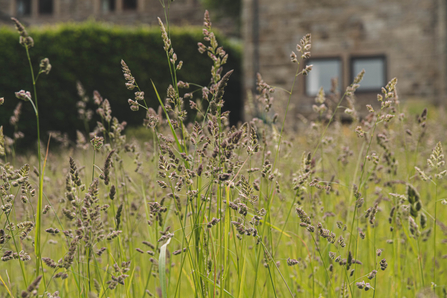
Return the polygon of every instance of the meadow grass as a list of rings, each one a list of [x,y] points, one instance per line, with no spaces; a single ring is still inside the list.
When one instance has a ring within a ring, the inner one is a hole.
[[[197,48],[213,60],[209,87],[176,80],[183,63],[172,48],[168,27],[159,19],[172,84],[167,89],[167,99],[161,99],[157,89],[142,91],[125,60],[121,62],[126,87],[135,92],[135,98],[128,101],[132,111],[147,113],[142,127],[148,130],[147,139],[128,139],[124,133],[126,123],[114,118],[109,101],[95,91],[91,100],[78,85],[82,104],[78,105],[80,114],[85,115],[85,103],[92,100],[100,120],[91,132],[86,121],[86,131],[78,133],[77,144],[57,152],[39,147],[36,156],[15,156],[14,141],[0,134],[1,174],[0,247],[1,251],[0,292],[2,297],[305,297],[446,297],[447,256],[442,249],[447,242],[445,168],[443,149],[446,121],[441,109],[433,120],[427,108],[411,115],[399,101],[396,78],[387,83],[362,119],[356,109],[354,94],[364,76],[362,71],[341,95],[335,88],[327,96],[322,89],[315,100],[315,120],[307,122],[305,130],[297,132],[289,128],[288,122],[296,120],[287,113],[294,89],[277,91],[258,75],[258,96],[245,104],[248,122],[229,127],[227,112],[222,112],[225,87],[233,71],[222,72],[227,56],[213,34],[209,14],[205,12],[203,41]],[[310,56],[311,36],[305,35],[290,58],[297,66],[295,77],[308,74],[313,68],[305,63]],[[38,113],[35,76],[33,94],[20,91],[15,95],[35,106],[38,132]],[[276,97],[279,91],[286,93],[287,103],[283,116],[275,114]],[[28,60],[32,39],[17,24]],[[184,103],[188,100],[197,121],[185,124],[186,114]],[[148,95],[159,100],[159,111],[148,108],[145,99]],[[352,124],[342,125],[339,118],[342,111],[352,118]],[[38,74],[50,72],[49,61],[42,61]]]

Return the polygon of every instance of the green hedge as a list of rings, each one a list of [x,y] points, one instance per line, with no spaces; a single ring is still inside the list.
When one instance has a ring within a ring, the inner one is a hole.
[[[36,73],[41,59],[48,57],[53,68],[48,76],[40,75],[37,87],[42,135],[46,136],[46,131],[55,130],[68,133],[74,139],[76,129],[83,130],[83,123],[78,118],[76,104],[79,98],[75,84],[78,80],[82,83],[87,94],[92,97],[93,90],[98,90],[103,97],[109,99],[112,107],[113,115],[121,121],[126,120],[130,126],[141,125],[145,111],[131,112],[127,102],[127,98],[133,98],[133,92],[126,89],[120,63],[121,58],[126,61],[150,105],[154,107],[158,105],[150,80],[153,80],[159,92],[164,93],[171,81],[159,27],[144,27],[136,28],[112,26],[99,23],[90,22],[81,24],[67,24],[28,30],[36,45],[29,50]],[[18,101],[13,93],[20,90],[32,91],[30,72],[25,50],[19,43],[19,36],[11,23],[10,27],[0,27],[0,70],[0,97],[5,97],[5,104],[0,107],[0,122],[7,134],[11,135],[12,129],[8,122]],[[173,46],[179,58],[184,64],[178,75],[180,80],[207,86],[210,80],[211,59],[197,51],[197,43],[202,40],[201,28],[171,28],[171,37]],[[220,37],[218,41],[229,54],[228,62],[224,68],[224,72],[235,69],[225,93],[225,108],[231,110],[231,120],[234,124],[239,120],[242,103],[241,98],[241,52],[239,47]],[[35,119],[31,104],[24,104],[19,125],[20,130],[25,133],[26,143],[36,139]],[[95,119],[89,124],[92,128],[95,124]]]

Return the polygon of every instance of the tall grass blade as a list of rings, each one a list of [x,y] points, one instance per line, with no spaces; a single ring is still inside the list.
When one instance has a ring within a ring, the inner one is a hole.
[[[210,284],[214,286],[216,286],[216,288],[220,290],[221,288],[219,284],[215,285],[214,281],[209,279],[208,277],[201,273],[202,277],[203,275],[204,280],[208,282]],[[234,296],[227,290],[223,289],[223,293],[227,294],[230,297],[234,298]]]
[[[167,289],[166,270],[166,249],[171,240],[171,238],[169,238],[165,244],[161,246],[160,250],[159,263],[159,274],[162,292],[162,298],[167,298]]]
[[[244,259],[243,263],[242,274],[240,282],[239,293],[238,297],[243,297],[244,290],[245,284],[245,279],[246,273],[245,275],[246,269],[246,255],[244,252]]]
[[[0,280],[5,288],[6,288],[7,291],[10,296],[10,297],[14,298],[13,294],[12,294],[7,285],[4,281],[2,277],[1,276],[0,274]]]

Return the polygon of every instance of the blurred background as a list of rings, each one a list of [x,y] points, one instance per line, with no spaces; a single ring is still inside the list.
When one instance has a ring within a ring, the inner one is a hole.
[[[230,119],[233,125],[242,120],[242,58],[240,30],[240,2],[205,0],[180,0],[174,1],[137,0],[0,0],[0,69],[8,69],[7,73],[0,75],[0,97],[5,97],[5,103],[0,109],[0,118],[6,134],[24,144],[30,144],[36,139],[35,118],[31,104],[20,104],[13,94],[22,89],[32,92],[32,84],[28,62],[24,48],[18,42],[18,36],[10,17],[17,17],[23,24],[36,44],[29,52],[36,73],[40,60],[47,57],[53,66],[49,76],[40,75],[37,87],[41,124],[45,137],[50,133],[67,143],[76,139],[77,130],[87,135],[99,119],[93,112],[97,109],[92,100],[93,90],[97,91],[110,102],[113,116],[128,123],[127,127],[142,127],[145,111],[131,112],[127,99],[134,99],[134,92],[126,89],[120,61],[124,60],[130,68],[149,105],[157,110],[159,104],[150,80],[153,80],[163,99],[171,80],[157,17],[161,18],[166,26],[170,26],[172,43],[177,56],[184,62],[182,70],[177,73],[180,80],[206,86],[210,85],[212,60],[208,57],[199,53],[197,43],[203,40],[202,29],[205,8],[210,10],[214,28],[218,31],[218,42],[230,56],[222,72],[235,69],[225,94],[225,110],[231,110]],[[181,93],[193,92],[192,100],[201,99],[201,88],[193,87]],[[188,111],[188,121],[194,121],[195,113],[189,109],[189,99],[185,99],[185,107]]]
[[[170,24],[181,28],[172,39],[174,47],[181,60],[185,60],[185,80],[196,81],[204,85],[209,84],[209,69],[212,64],[197,52],[197,44],[200,40],[204,9],[209,9],[214,28],[220,30],[219,39],[230,54],[229,64],[224,70],[236,69],[225,96],[226,108],[232,111],[232,124],[243,121],[242,104],[251,92],[255,92],[256,73],[260,72],[266,82],[272,86],[290,89],[297,66],[290,62],[290,55],[302,37],[308,33],[312,34],[312,57],[304,64],[313,64],[313,69],[307,77],[299,76],[292,98],[292,117],[312,114],[312,105],[320,87],[328,94],[331,89],[331,79],[337,78],[337,88],[341,95],[359,71],[366,69],[364,79],[356,94],[359,110],[363,112],[365,103],[374,103],[381,87],[394,77],[399,78],[398,89],[400,101],[441,105],[447,97],[445,84],[447,72],[447,5],[445,0],[340,0],[336,1],[328,0],[177,0],[164,2],[169,11]],[[13,29],[10,16],[17,17],[28,29],[35,30],[36,47],[30,51],[36,60],[49,56],[53,69],[48,78],[42,79],[40,91],[47,102],[48,117],[57,116],[53,122],[43,126],[47,131],[62,120],[67,121],[67,131],[71,137],[75,134],[73,127],[81,129],[83,125],[71,121],[60,108],[73,109],[72,114],[76,116],[76,102],[80,100],[75,82],[80,81],[88,95],[97,90],[110,100],[118,118],[133,124],[140,124],[145,115],[134,116],[127,107],[127,98],[132,98],[132,93],[125,90],[119,63],[119,59],[125,59],[142,89],[153,98],[149,82],[151,78],[165,91],[169,81],[158,30],[157,17],[165,18],[161,0],[0,0],[0,24]],[[0,77],[0,96],[4,96],[11,108],[0,112],[2,120],[9,116],[17,103],[11,93],[23,89],[31,89],[24,53],[20,58],[17,32],[11,35],[15,42],[8,39],[7,29],[1,29],[2,56],[0,67],[4,70]],[[148,25],[155,26],[155,31],[149,33]],[[69,23],[63,27],[46,26]]]

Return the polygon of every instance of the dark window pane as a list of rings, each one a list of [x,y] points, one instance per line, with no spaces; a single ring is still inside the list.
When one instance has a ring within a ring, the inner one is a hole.
[[[17,15],[19,16],[23,16],[30,15],[31,13],[31,0],[17,0],[16,6],[17,10]]]
[[[102,0],[101,3],[101,8],[103,12],[110,12],[115,11],[115,0]]]
[[[39,0],[39,8],[38,10],[39,14],[52,14],[53,12],[53,0]]]
[[[306,79],[306,94],[310,96],[316,95],[322,86],[325,92],[325,93],[329,93],[331,89],[331,79],[336,78],[340,78],[341,72],[341,61],[338,59],[313,59],[306,63],[308,65],[313,65],[312,69],[309,73]],[[340,87],[340,79],[339,80],[339,89]]]
[[[137,0],[123,0],[123,10],[135,10],[137,7]]]
[[[366,57],[364,58],[352,58],[352,79],[364,68],[365,72],[363,79],[360,83],[359,91],[379,90],[386,85],[385,58],[383,57]]]

